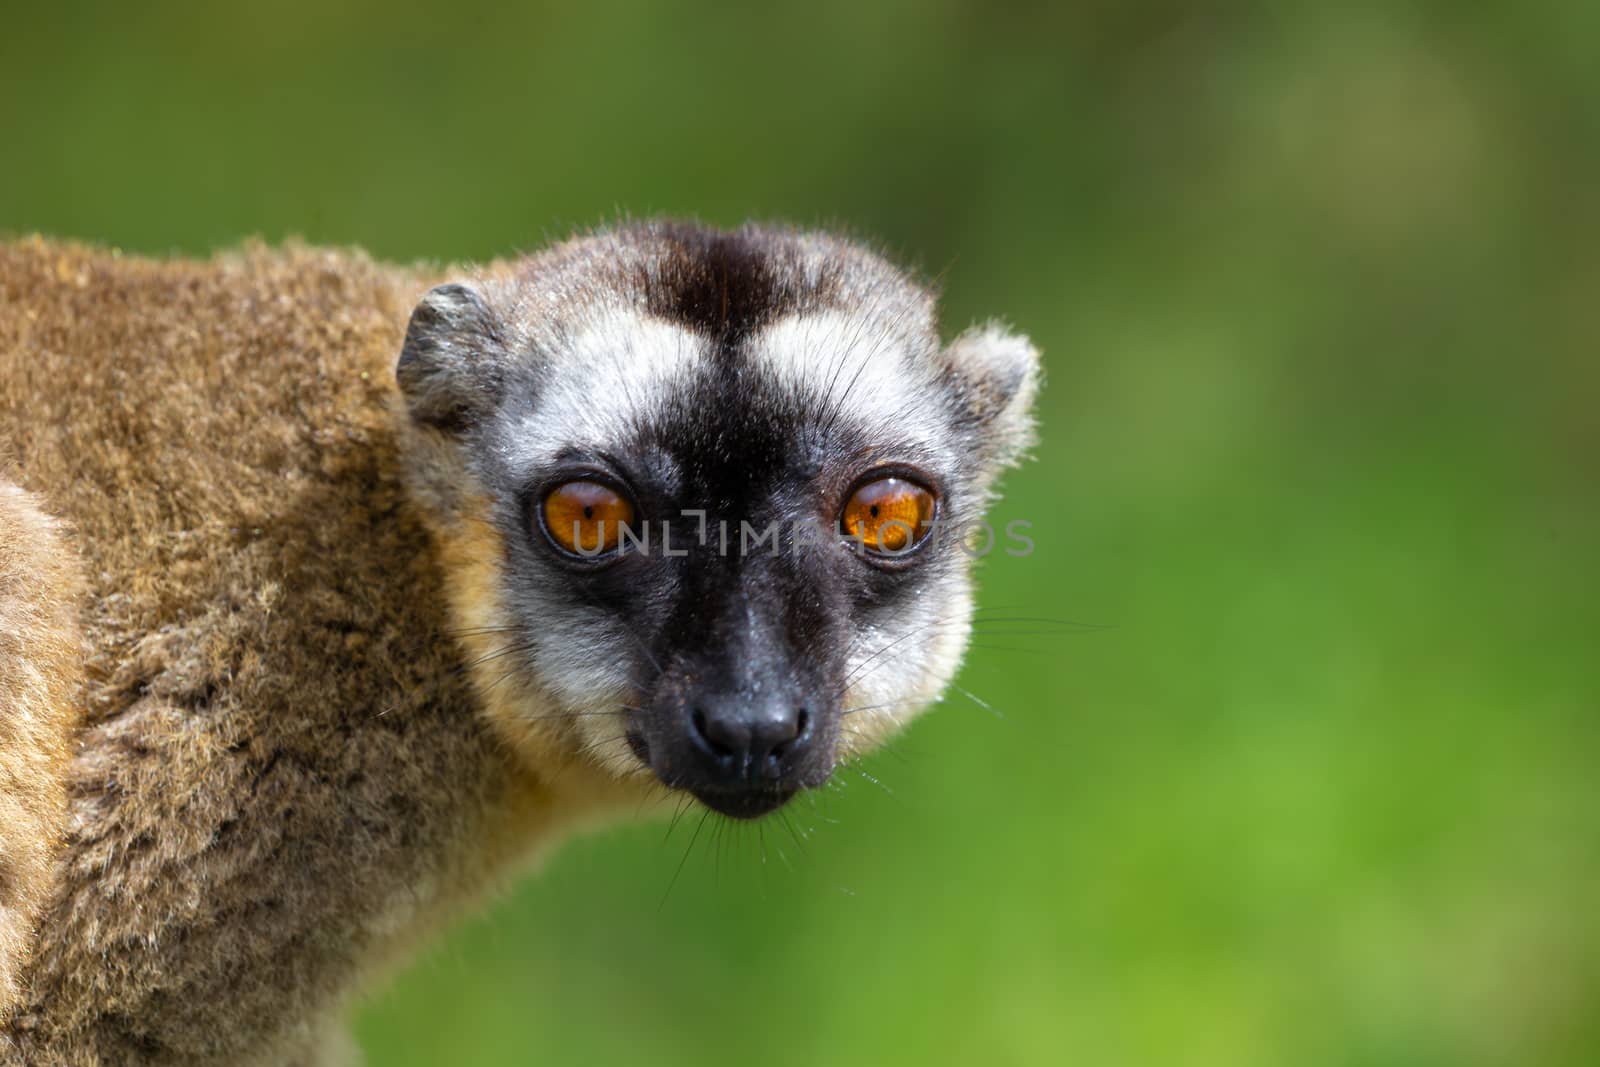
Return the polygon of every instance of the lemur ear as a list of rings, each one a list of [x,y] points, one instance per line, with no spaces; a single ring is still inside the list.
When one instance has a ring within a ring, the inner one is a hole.
[[[984,456],[996,469],[1016,463],[1034,440],[1033,404],[1040,380],[1039,352],[1027,338],[1011,332],[996,322],[967,329],[944,350],[943,357],[947,372],[955,378],[971,419],[979,425]]]
[[[396,368],[396,378],[414,420],[451,432],[459,431],[476,414],[486,411],[494,402],[499,387],[498,357],[505,347],[499,320],[478,292],[465,284],[439,285],[428,292],[413,311]]]

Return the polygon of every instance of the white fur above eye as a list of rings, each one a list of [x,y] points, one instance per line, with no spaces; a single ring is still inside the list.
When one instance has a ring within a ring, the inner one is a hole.
[[[535,409],[529,413],[518,436],[518,445],[533,462],[545,462],[563,449],[574,447],[601,450],[628,437],[661,413],[670,401],[673,387],[693,375],[706,358],[708,341],[681,326],[655,318],[627,306],[601,308],[585,318],[562,350],[552,354],[542,392]]]
[[[954,443],[943,430],[946,419],[939,407],[933,365],[911,349],[916,341],[894,328],[894,320],[855,311],[827,310],[787,316],[760,332],[748,345],[753,362],[789,393],[829,421],[839,418],[878,434],[891,432],[931,459],[953,460]]]

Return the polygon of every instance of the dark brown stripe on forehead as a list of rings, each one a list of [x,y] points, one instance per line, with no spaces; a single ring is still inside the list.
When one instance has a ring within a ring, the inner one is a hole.
[[[836,272],[824,271],[816,282],[808,284],[800,251],[788,234],[751,230],[729,233],[682,224],[658,229],[653,235],[660,243],[660,253],[642,284],[646,308],[654,315],[718,340],[726,351],[754,331],[780,317],[831,302],[837,292]]]

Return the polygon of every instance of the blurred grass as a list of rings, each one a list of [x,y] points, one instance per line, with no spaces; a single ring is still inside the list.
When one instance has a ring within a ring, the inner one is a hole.
[[[984,565],[983,604],[1103,625],[1068,637],[980,638],[960,683],[1004,714],[998,719],[958,693],[887,752],[832,792],[759,833],[703,834],[668,894],[694,826],[650,824],[576,842],[490,914],[460,931],[359,1012],[371,1063],[990,1063],[1403,1065],[1592,1064],[1600,1057],[1600,787],[1596,786],[1600,403],[1600,68],[1593,60],[1600,8],[1579,1],[1486,6],[1432,3],[1006,6],[898,2],[763,10],[737,5],[344,5],[155,8],[104,3],[0,8],[0,230],[83,237],[144,252],[204,252],[254,234],[363,245],[382,257],[448,259],[500,255],[626,212],[844,223],[944,278],[950,327],[1002,313],[1038,339],[1049,365],[1038,460],[1014,476],[1000,516],[1033,520],[1038,553]]]

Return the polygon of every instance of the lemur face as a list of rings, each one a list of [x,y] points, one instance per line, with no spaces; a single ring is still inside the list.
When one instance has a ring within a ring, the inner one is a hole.
[[[994,476],[1026,446],[1038,359],[1029,343],[989,327],[940,344],[931,295],[869,252],[834,238],[750,227],[734,233],[654,224],[578,240],[467,285],[440,286],[414,312],[397,372],[428,472],[416,487],[432,514],[447,565],[464,569],[454,607],[484,701],[506,737],[534,752],[597,765],[619,778],[649,776],[728,815],[754,818],[827,781],[837,763],[870,749],[937,698],[956,671],[970,625],[970,562],[961,530],[982,517]]]

